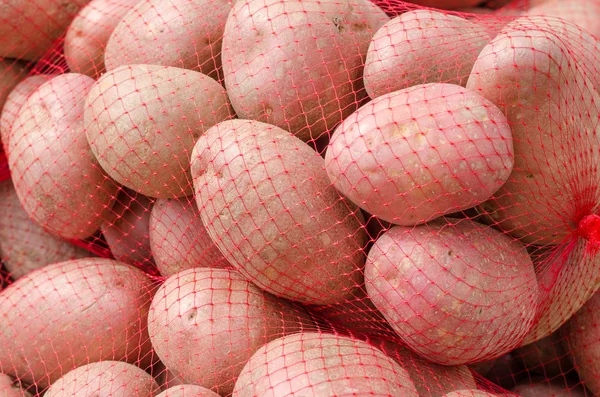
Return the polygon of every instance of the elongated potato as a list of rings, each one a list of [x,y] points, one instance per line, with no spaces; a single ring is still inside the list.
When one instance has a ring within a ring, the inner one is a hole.
[[[20,388],[8,375],[0,373],[0,397],[33,397],[30,393]]]
[[[326,396],[366,395],[380,397],[389,396],[418,397],[416,389],[407,372],[397,363],[380,350],[365,342],[347,337],[315,332],[303,332],[282,337],[271,342],[259,349],[245,366],[236,383],[233,397]]]
[[[369,297],[408,347],[430,361],[444,365],[460,365],[496,358],[512,350],[522,342],[531,328],[535,318],[539,294],[533,263],[523,245],[491,228],[472,221],[447,219],[415,227],[394,227],[379,238],[369,253],[365,269],[365,284]]]
[[[74,73],[68,73],[53,78],[39,87],[22,106],[14,123],[8,147],[8,161],[17,194],[27,214],[49,232],[66,239],[87,238],[97,231],[103,221],[110,218],[112,206],[118,187],[103,171],[98,164],[87,141],[83,124],[84,101],[94,82],[90,77]]]
[[[465,85],[480,50],[491,40],[484,24],[478,24],[463,18],[430,10],[415,10],[404,13],[388,22],[379,29],[372,38],[366,57],[364,73],[364,83],[367,94],[372,98],[420,84],[433,83],[444,83]]]
[[[68,372],[82,365],[103,360],[120,360],[146,367],[151,359],[151,348],[147,328],[147,316],[154,287],[149,278],[141,271],[131,266],[107,259],[94,258],[56,263],[35,271],[18,280],[0,293],[0,369],[10,375],[43,388],[53,383]]]
[[[492,196],[510,176],[514,161],[510,126],[501,111],[492,103],[476,93],[454,84],[435,83],[416,86],[381,96],[370,102],[348,117],[333,133],[325,158],[327,173],[337,189],[357,205],[376,217],[395,224],[406,226],[423,223],[443,215],[467,209],[483,202]]]
[[[363,248],[366,242],[366,234],[360,224],[362,217],[358,209],[341,198],[328,179],[321,156],[295,136],[277,127],[256,121],[242,120],[230,120],[219,124],[210,129],[197,142],[192,153],[192,171],[197,203],[202,221],[213,240],[228,261],[257,286],[278,296],[311,304],[332,304],[349,297],[362,280],[361,269],[364,264]]]
[[[45,397],[94,397],[99,396],[122,397],[154,397],[160,387],[151,376],[140,368],[127,363],[115,361],[102,361],[79,367],[69,372],[55,382],[45,393]]]
[[[304,141],[315,139],[328,132],[358,107],[365,95],[362,81],[363,65],[371,37],[389,18],[375,5],[368,0],[323,0],[319,1],[283,0],[238,0],[230,13],[225,26],[222,55],[224,79],[233,107],[240,118],[253,119],[272,124],[291,132]]]
[[[236,0],[146,0],[137,2],[136,6],[118,23],[108,42],[105,55],[108,71],[127,64],[151,64],[176,67],[198,71],[215,79],[219,78],[221,65],[221,48],[225,23],[231,9]]]
[[[13,280],[16,280],[35,270],[54,263],[93,256],[91,253],[49,233],[36,223],[32,221],[22,207],[14,188],[11,180],[0,181],[0,259]]]
[[[119,67],[103,75],[91,89],[85,103],[84,122],[89,143],[100,164],[111,177],[128,188],[153,198],[174,198],[192,195],[193,190],[189,173],[190,153],[198,137],[214,124],[232,117],[232,113],[224,88],[213,79],[198,72],[178,68],[153,65],[134,65]]]
[[[194,268],[176,274],[169,278],[157,292],[153,300],[149,316],[149,331],[153,346],[162,362],[180,376],[186,383],[199,385],[223,395],[230,394],[240,371],[256,350],[269,341],[286,334],[314,328],[305,311],[260,290],[235,271],[223,269],[205,268]]]
[[[117,25],[123,18],[140,0],[93,0],[82,9],[73,20],[66,32],[64,48],[65,59],[71,71],[84,74],[97,79],[105,70],[105,49],[110,36]]]

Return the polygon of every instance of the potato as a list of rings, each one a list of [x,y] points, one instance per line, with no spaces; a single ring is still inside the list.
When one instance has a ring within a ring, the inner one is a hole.
[[[415,10],[404,13],[388,22],[376,32],[371,41],[366,57],[364,72],[364,84],[367,92],[372,99],[389,93],[421,84],[432,83],[444,83],[465,85],[470,72],[479,52],[491,40],[485,25],[472,22],[460,17],[430,10]]]
[[[94,256],[89,252],[48,233],[41,227],[30,219],[21,205],[12,183],[11,179],[0,182],[0,259],[14,281],[37,269],[53,263]]]
[[[0,13],[3,22],[0,26],[0,57],[17,58],[28,60],[33,60],[42,56],[66,30],[80,8],[91,0],[70,0],[66,1],[50,0],[2,0],[0,4]]]
[[[600,142],[594,130],[598,119],[600,96],[593,89],[594,84],[585,77],[593,75],[583,67],[593,67],[591,63],[576,56],[577,46],[566,47],[566,42],[585,42],[574,32],[569,32],[567,27],[539,17],[535,19],[519,18],[507,25],[480,53],[467,84],[467,88],[478,92],[500,108],[511,124],[514,144],[515,164],[510,178],[481,209],[499,228],[527,243],[542,245],[562,243],[572,236],[580,221],[594,205],[597,186],[596,154],[600,148]]]
[[[30,393],[26,391],[21,389],[8,375],[0,373],[0,397],[33,397]]]
[[[283,0],[238,0],[230,13],[225,26],[222,56],[224,79],[233,107],[240,118],[257,120],[278,126],[291,132],[304,141],[316,139],[333,128],[356,109],[365,94],[362,81],[363,65],[371,37],[389,19],[378,7],[367,0],[323,0],[319,1]]]
[[[104,223],[101,228],[104,237],[113,255],[116,260],[130,264],[150,265],[154,264],[151,250],[149,233],[150,223],[150,215],[154,201],[151,199],[138,193],[124,190],[120,194],[113,208],[113,212],[116,217],[114,221]]]
[[[236,383],[233,397],[326,396],[389,396],[418,397],[415,387],[406,371],[398,364],[379,350],[365,342],[347,337],[314,332],[303,332],[282,337],[271,342],[259,349],[245,366]]]
[[[53,78],[39,87],[22,106],[14,123],[8,149],[8,158],[10,169],[18,197],[28,215],[46,230],[60,237],[68,239],[86,238],[96,232],[103,221],[109,218],[118,187],[99,167],[86,139],[82,118],[85,98],[94,82],[90,77],[74,73],[67,73]]]
[[[94,397],[99,396],[122,397],[154,397],[158,390],[158,385],[151,376],[141,369],[131,364],[115,361],[103,361],[82,366],[70,371],[52,385],[45,394],[45,397]]]
[[[221,64],[221,49],[226,19],[236,0],[147,0],[139,2],[119,23],[110,37],[106,49],[105,60],[108,71],[121,66],[131,64],[152,64],[196,70],[215,79],[219,79]]]
[[[107,259],[91,258],[56,263],[35,271],[18,280],[0,293],[0,370],[27,383],[34,383],[43,388],[51,384],[71,370],[81,365],[104,360],[117,360],[144,365],[149,365],[151,347],[147,331],[147,315],[154,287],[149,278],[141,271],[131,266]]]
[[[587,397],[591,396],[582,385],[574,382],[570,382],[569,388],[561,378],[551,380],[541,379],[536,379],[535,383],[531,383],[528,381],[519,385],[511,390],[512,392],[516,393],[521,397]]]
[[[430,361],[445,365],[461,365],[496,358],[517,347],[523,340],[534,322],[539,294],[533,264],[524,246],[493,229],[469,220],[447,220],[414,227],[394,227],[379,238],[369,253],[365,268],[365,284],[370,299],[381,312],[408,347]]]
[[[479,5],[483,2],[480,0],[412,0],[409,2],[421,6],[439,9],[449,10],[453,10],[462,8],[467,7],[474,7]]]
[[[600,25],[596,22],[600,16],[600,3],[590,0],[550,0],[539,4],[535,5],[529,9],[525,15],[533,16],[538,15],[553,17],[558,17],[575,24],[587,31],[596,37],[600,37]],[[571,45],[576,46],[576,42]]]
[[[471,390],[464,390],[454,391],[444,395],[443,397],[496,397],[497,395],[489,392],[473,389]]]
[[[573,368],[569,355],[565,347],[563,335],[561,329],[544,338],[515,350],[514,355],[518,361],[520,361],[528,373],[537,373],[547,378],[551,379],[570,372]]]
[[[149,317],[149,331],[154,349],[166,367],[179,375],[185,383],[198,385],[211,389],[224,396],[233,390],[235,380],[245,364],[255,351],[264,344],[287,333],[296,332],[314,327],[306,312],[259,290],[235,271],[223,269],[205,268],[192,268],[173,275],[158,290],[152,302]]]
[[[14,60],[2,59],[0,54],[0,111],[2,111],[4,105],[9,95],[15,86],[27,76],[27,70],[24,64]],[[2,4],[0,4],[0,15],[2,15]],[[2,45],[0,44],[0,50]]]
[[[193,191],[189,174],[190,153],[195,142],[202,133],[215,124],[231,117],[232,114],[224,88],[211,78],[198,72],[178,68],[153,65],[133,65],[119,67],[103,75],[92,87],[85,103],[84,122],[89,143],[100,164],[112,178],[131,189],[152,198],[173,198],[191,195]]]
[[[462,389],[474,389],[477,387],[474,376],[466,366],[444,366],[428,362],[401,345],[384,339],[370,338],[369,343],[383,351],[388,356],[392,358],[406,370],[410,376],[420,397],[442,397],[445,393]]]
[[[195,267],[229,267],[228,263],[210,237],[200,218],[194,197],[179,199],[157,199],[150,214],[149,229],[150,246],[158,269],[163,276],[167,277],[184,270]]]
[[[381,96],[370,102],[348,117],[334,132],[325,157],[327,174],[337,189],[361,208],[379,218],[392,223],[406,226],[420,224],[442,215],[467,209],[485,201],[500,188],[510,175],[513,164],[513,152],[510,126],[500,110],[480,95],[453,84],[433,83],[413,87]]]
[[[362,216],[355,207],[341,198],[327,178],[322,157],[299,139],[280,128],[257,121],[241,120],[229,120],[212,127],[197,142],[192,152],[192,173],[197,203],[202,221],[213,240],[228,261],[252,282],[264,290],[278,296],[310,304],[333,304],[349,297],[362,280],[360,270],[364,264],[363,248],[366,242],[366,234],[361,226]]]
[[[38,87],[53,77],[49,75],[34,75],[25,78],[12,89],[6,98],[4,106],[0,106],[0,135],[3,149],[5,153],[8,151],[8,144],[11,134],[13,124],[18,115],[18,113],[29,97]]]
[[[219,395],[208,389],[199,386],[191,385],[181,385],[170,388],[159,394],[155,397],[220,397]]]
[[[104,61],[106,45],[111,34],[117,25],[123,18],[140,0],[93,0],[80,11],[67,29],[64,46],[64,56],[70,71],[85,74],[96,79],[106,71]]]

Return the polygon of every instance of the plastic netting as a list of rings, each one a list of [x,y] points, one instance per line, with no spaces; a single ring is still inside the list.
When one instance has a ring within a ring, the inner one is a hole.
[[[91,397],[268,397],[391,396],[395,397],[600,396],[600,3],[596,0],[416,0],[412,3],[387,0],[0,0],[0,396]]]

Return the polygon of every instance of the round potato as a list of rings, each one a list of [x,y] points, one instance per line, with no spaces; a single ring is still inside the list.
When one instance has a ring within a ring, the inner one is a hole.
[[[497,397],[497,395],[492,393],[475,389],[469,390],[464,389],[466,390],[462,390],[454,391],[444,395],[443,397]]]
[[[366,342],[347,337],[314,332],[305,332],[290,335],[274,340],[258,350],[245,366],[236,383],[233,397],[326,396],[389,396],[418,397],[415,387],[408,374],[401,366],[382,352]]]
[[[93,0],[80,11],[67,29],[64,46],[64,54],[67,64],[72,72],[82,73],[97,79],[105,70],[104,58],[106,45],[111,34],[117,25],[123,18],[140,0]]]
[[[14,123],[8,147],[8,161],[17,194],[27,214],[46,230],[60,237],[68,239],[80,239],[88,237],[95,233],[105,219],[109,219],[118,187],[103,171],[97,162],[86,139],[83,122],[84,101],[94,82],[90,77],[74,73],[67,73],[53,78],[39,87],[22,106]]]
[[[179,386],[175,386],[168,389],[157,395],[156,397],[221,397],[213,391],[199,386],[193,385],[181,385]]]
[[[209,128],[219,122],[233,117],[224,88],[213,79],[201,73],[178,68],[153,65],[132,65],[117,68],[103,75],[92,87],[85,103],[84,122],[89,143],[100,164],[112,178],[129,188],[152,198],[174,198],[192,195],[193,190],[189,173],[190,153],[199,136]]]
[[[5,374],[0,373],[0,397],[33,397],[30,393],[24,390],[15,383],[12,378]]]
[[[213,240],[228,261],[251,281],[264,290],[278,296],[311,304],[332,304],[349,297],[362,280],[361,270],[364,264],[363,248],[366,242],[366,234],[361,225],[362,217],[359,210],[343,199],[331,184],[325,171],[322,157],[299,139],[281,128],[256,121],[244,120],[230,120],[219,124],[210,129],[197,142],[192,153],[192,171],[197,203],[202,221]]]
[[[492,196],[510,176],[513,165],[513,150],[510,126],[501,111],[485,98],[458,85],[433,83],[413,87],[381,96],[370,102],[348,117],[333,133],[325,158],[326,170],[334,186],[357,205],[376,217],[395,224],[407,226],[423,223],[443,215],[467,209],[483,202]]]
[[[317,138],[331,130],[346,117],[355,110],[365,95],[362,80],[364,60],[372,35],[389,19],[382,10],[368,0],[330,0],[312,1],[290,0],[238,0],[230,13],[225,26],[222,55],[224,79],[233,107],[240,118],[258,120],[281,127],[305,141]]]
[[[184,270],[195,267],[229,267],[228,263],[210,237],[200,218],[194,197],[179,199],[157,199],[151,211],[149,223],[151,250],[158,269],[163,276],[167,277]]]
[[[0,297],[0,368],[8,374],[43,388],[53,383],[62,376],[81,365],[104,360],[120,360],[147,366],[151,358],[151,347],[147,329],[147,316],[154,288],[149,278],[141,271],[131,266],[107,259],[92,258],[56,263],[35,271],[20,279],[1,292]]]
[[[460,17],[430,10],[415,10],[404,13],[388,22],[376,32],[371,41],[366,57],[364,73],[364,83],[367,94],[372,98],[417,85],[429,83],[444,83],[465,85],[478,54],[490,39],[488,31],[484,24],[478,24]]]
[[[21,205],[12,183],[11,179],[0,182],[0,259],[13,280],[16,280],[35,270],[54,263],[94,256],[90,252],[74,245],[47,232],[40,226],[31,220]]]
[[[590,33],[596,37],[600,37],[600,26],[597,22],[600,17],[600,3],[592,0],[549,0],[532,6],[525,15],[534,16],[539,15],[544,16],[557,17],[573,23]],[[580,43],[570,43],[574,46]]]
[[[536,277],[532,261],[523,245],[493,229],[469,220],[455,220],[449,219],[415,227],[394,227],[380,237],[369,252],[365,269],[365,285],[370,298],[408,347],[430,361],[445,365],[461,365],[496,358],[512,350],[523,341],[534,322],[539,295]]]
[[[91,0],[70,0],[66,1],[50,0],[2,0],[0,4],[0,13],[3,22],[0,26],[0,57],[34,60],[42,56],[52,47],[55,42],[66,30],[73,19],[82,7]]]
[[[95,397],[99,396],[122,397],[154,397],[160,387],[151,376],[140,368],[127,363],[115,361],[101,361],[76,368],[57,380],[45,393],[44,397]]]
[[[313,328],[312,322],[304,310],[263,292],[249,282],[240,274],[232,270],[208,268],[193,268],[173,275],[158,290],[153,300],[149,316],[149,331],[154,349],[166,367],[179,375],[185,383],[199,385],[213,390],[222,395],[230,395],[239,372],[257,349],[266,343],[285,334]]]
[[[147,0],[137,2],[136,6],[119,23],[110,37],[106,49],[105,60],[108,71],[129,64],[153,64],[195,70],[216,79],[220,78],[221,58],[221,50],[225,22],[236,0]]]
[[[154,263],[150,245],[149,229],[150,227],[150,216],[154,201],[151,199],[138,193],[124,190],[118,197],[116,202],[113,207],[113,212],[115,219],[111,222],[106,222],[102,225],[101,230],[104,236],[113,256],[116,260],[130,264],[153,265]]]

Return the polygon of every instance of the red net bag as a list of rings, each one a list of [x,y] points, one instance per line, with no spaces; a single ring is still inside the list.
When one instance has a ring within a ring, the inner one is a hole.
[[[228,0],[0,0],[0,370],[0,396],[280,397],[291,396],[491,397],[600,396],[599,300],[600,196],[598,123],[600,119],[599,5],[591,0],[502,1]]]

